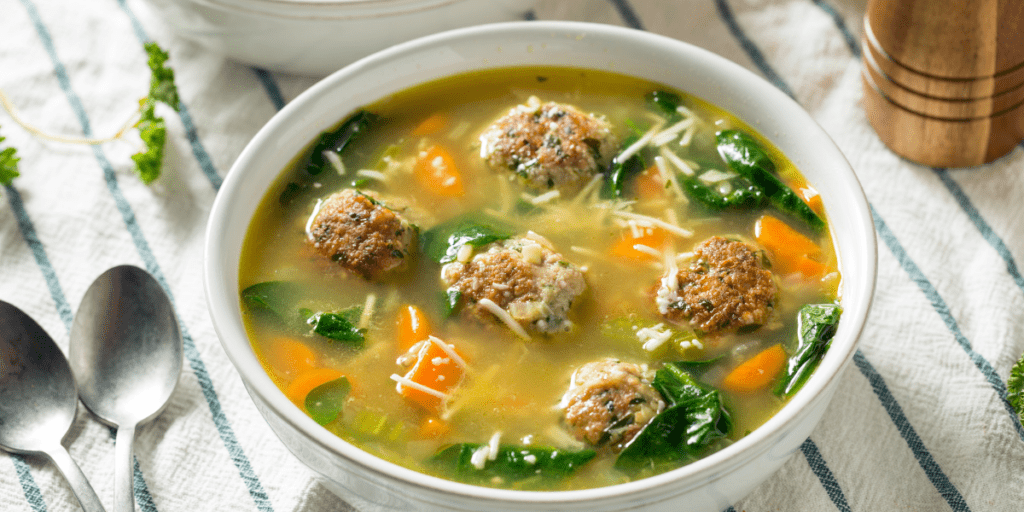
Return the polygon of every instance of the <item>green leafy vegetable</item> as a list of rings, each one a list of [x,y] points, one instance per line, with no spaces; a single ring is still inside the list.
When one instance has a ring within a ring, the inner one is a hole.
[[[727,436],[732,427],[731,417],[722,400],[720,393],[716,390],[699,384],[677,365],[666,365],[657,371],[653,385],[663,396],[669,406],[655,417],[623,450],[616,461],[615,468],[633,473],[646,469],[656,470],[664,466],[698,458],[712,443]]]
[[[325,425],[335,420],[341,413],[346,399],[351,388],[349,381],[344,376],[316,387],[307,394],[305,401],[305,407],[312,419],[321,425]]]
[[[512,228],[501,222],[488,216],[477,213],[470,213],[453,218],[422,233],[420,241],[426,255],[435,261],[444,264],[455,260],[461,247],[468,244],[474,247],[479,247],[493,242],[510,238],[514,233]]]
[[[682,104],[682,98],[677,94],[665,91],[653,91],[644,96],[648,103],[668,117],[670,123],[677,121],[682,118],[677,108]]]
[[[566,477],[595,457],[597,453],[592,450],[571,451],[545,447],[527,447],[504,445],[500,446],[494,460],[485,459],[483,469],[479,469],[471,463],[474,452],[480,449],[486,449],[487,444],[461,443],[443,448],[432,457],[431,462],[440,468],[445,469],[464,481],[488,481],[497,476],[508,482],[539,476],[544,478],[557,479]]]
[[[726,181],[733,190],[724,196],[706,184],[697,176],[688,176],[684,174],[678,174],[679,183],[688,196],[710,210],[739,209],[751,209],[763,207],[767,200],[767,197],[762,189],[744,178],[736,177]]]
[[[827,350],[835,333],[841,314],[841,307],[834,304],[810,304],[802,307],[798,314],[798,334],[797,347],[793,355],[789,358],[785,372],[774,389],[774,393],[779,396],[791,396],[799,390],[816,367]]]
[[[451,317],[458,310],[462,296],[462,292],[456,288],[452,288],[442,292],[442,317],[446,319]]]
[[[646,163],[642,155],[638,152],[624,162],[614,162],[608,171],[600,193],[600,198],[609,199],[622,197],[625,187],[626,182],[631,178],[641,173],[646,167]],[[623,141],[622,147],[627,148],[640,139],[638,134],[632,134]]]
[[[1022,423],[1024,423],[1024,355],[1011,369],[1007,383],[1008,399],[1011,405],[1016,411]]]
[[[365,340],[365,330],[357,327],[362,311],[362,307],[353,307],[339,312],[330,313],[318,312],[308,318],[307,323],[312,326],[315,333],[333,340],[344,342],[349,345],[356,348],[362,347]]]
[[[13,179],[19,176],[18,165],[20,158],[16,156],[16,149],[12,147],[8,147],[0,150],[0,185],[9,185]],[[6,139],[0,135],[0,143]]]
[[[305,168],[308,173],[314,176],[333,166],[324,153],[329,152],[336,154],[340,159],[348,146],[362,134],[368,130],[378,119],[378,115],[361,109],[349,118],[335,131],[326,131],[322,133],[318,141],[311,151],[308,162]]]
[[[633,349],[638,355],[652,357],[661,357],[665,349],[671,347],[684,356],[688,355],[690,351],[690,342],[699,338],[696,333],[687,329],[683,329],[634,314],[617,317],[603,321],[599,326],[601,335],[606,338],[619,342],[626,347]],[[638,337],[637,330],[654,327],[659,323],[663,325],[660,329],[669,330],[672,334],[669,339],[657,349],[651,352],[647,351]]]
[[[302,289],[298,284],[285,281],[269,281],[252,285],[244,289],[241,294],[244,302],[252,308],[269,312],[287,324],[295,323],[299,319],[298,311],[296,306],[302,294]]]
[[[824,222],[798,195],[775,175],[775,165],[767,153],[752,136],[737,130],[723,130],[716,134],[719,153],[729,166],[732,169],[763,190],[769,201],[779,211],[790,214],[803,221],[816,233],[823,232],[826,226]]]
[[[166,127],[164,119],[155,113],[155,107],[158,102],[164,103],[176,111],[179,110],[180,99],[174,81],[174,71],[165,65],[170,55],[153,42],[148,42],[144,46],[148,55],[148,65],[151,71],[151,77],[149,95],[140,101],[140,118],[136,125],[146,150],[131,156],[136,164],[136,172],[144,183],[149,184],[158,178],[161,172],[166,135]]]

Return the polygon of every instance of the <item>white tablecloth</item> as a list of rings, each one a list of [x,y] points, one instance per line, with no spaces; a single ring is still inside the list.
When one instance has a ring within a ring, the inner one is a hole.
[[[868,125],[861,104],[859,39],[865,0],[646,0],[549,2],[541,1],[532,18],[586,20],[645,29],[702,46],[761,74],[800,102],[838,143],[856,170],[871,204],[879,237],[879,286],[859,350],[822,422],[784,468],[731,508],[736,511],[1015,511],[1024,509],[1024,432],[1005,402],[1005,382],[1012,363],[1024,353],[1024,209],[1024,151],[1019,147],[989,166],[942,171],[909,163],[888,151]],[[167,110],[168,138],[163,177],[148,187],[131,174],[135,142],[115,142],[96,147],[49,142],[29,134],[0,110],[0,134],[19,151],[22,176],[0,191],[0,299],[15,304],[36,319],[66,351],[73,313],[91,281],[110,266],[127,263],[149,269],[173,296],[186,342],[186,365],[168,410],[138,432],[136,495],[140,511],[207,511],[318,512],[354,509],[359,498],[333,496],[289,454],[259,416],[213,332],[200,282],[205,221],[221,180],[247,141],[286,102],[313,84],[315,79],[270,73],[226,60],[174,35],[140,0],[0,0],[0,86],[25,120],[54,133],[100,135],[116,132],[149,87],[142,41],[150,37],[169,50],[183,100],[180,117]],[[39,458],[0,454],[0,511],[78,511],[77,502],[54,466]],[[109,508],[112,504],[114,442],[110,431],[81,408],[65,443]]]

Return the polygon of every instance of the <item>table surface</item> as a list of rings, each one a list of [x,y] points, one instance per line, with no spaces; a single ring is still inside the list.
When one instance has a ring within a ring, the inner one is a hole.
[[[781,470],[730,509],[735,511],[1020,510],[1024,504],[1024,431],[1006,403],[1005,383],[1012,364],[1024,351],[1024,280],[1019,270],[1024,250],[1024,151],[1019,147],[992,164],[970,169],[932,169],[904,161],[885,148],[866,121],[861,103],[859,39],[865,0],[596,0],[565,2],[542,0],[528,18],[593,21],[648,30],[702,46],[759,73],[799,102],[826,130],[850,160],[868,196],[879,238],[878,287],[861,345],[820,425]],[[259,416],[217,340],[206,308],[200,273],[205,223],[220,182],[245,144],[277,110],[317,80],[264,71],[226,60],[174,35],[140,0],[61,2],[54,0],[0,0],[0,86],[25,120],[48,131],[73,135],[114,133],[149,87],[143,41],[151,38],[169,50],[182,98],[181,115],[169,114],[164,176],[148,187],[132,175],[133,142],[114,142],[94,147],[51,142],[31,135],[0,110],[0,145],[18,147],[21,175],[0,194],[0,298],[27,311],[66,349],[73,313],[91,281],[111,265],[134,264],[157,276],[174,300],[186,342],[186,366],[167,411],[137,434],[136,497],[141,511],[243,511],[314,512],[357,509],[328,491],[287,452]],[[0,511],[79,511],[77,502],[53,465],[40,458],[0,454]],[[112,504],[114,438],[81,407],[65,443],[108,507]]]

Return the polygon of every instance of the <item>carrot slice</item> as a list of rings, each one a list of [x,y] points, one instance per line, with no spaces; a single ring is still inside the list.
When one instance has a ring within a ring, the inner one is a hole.
[[[736,393],[750,393],[766,387],[773,381],[785,365],[787,357],[781,344],[776,344],[760,352],[742,363],[725,376],[720,385],[724,389]]]
[[[446,422],[435,416],[431,415],[424,418],[419,427],[419,437],[423,439],[432,439],[441,437],[447,434],[450,430],[450,425]]]
[[[646,169],[635,178],[636,193],[640,199],[653,199],[663,197],[666,184],[660,172],[656,166],[651,166]]]
[[[416,136],[434,135],[439,133],[447,127],[449,123],[449,119],[443,114],[438,113],[430,116],[425,119],[411,131],[411,135]]]
[[[265,364],[271,368],[273,372],[283,379],[287,380],[316,367],[318,363],[318,358],[315,352],[306,344],[296,339],[285,337],[278,337],[268,344],[264,352]]]
[[[431,331],[427,318],[419,308],[412,304],[404,306],[400,309],[397,321],[398,341],[399,349],[403,352],[407,351],[416,343],[426,339],[430,335]]]
[[[414,173],[419,184],[431,192],[442,197],[460,197],[464,195],[464,189],[461,175],[452,156],[446,149],[439,145],[433,145],[420,153],[414,166]]]
[[[775,269],[784,275],[798,271],[802,260],[810,259],[811,260],[820,255],[821,251],[818,245],[780,220],[769,215],[764,215],[756,221],[754,230],[757,241],[767,249],[773,256],[772,262]]]
[[[420,349],[417,360],[412,369],[406,374],[405,378],[425,387],[443,394],[447,393],[459,384],[464,374],[464,368],[434,342],[428,342]],[[429,411],[438,411],[442,404],[442,399],[434,395],[408,385],[400,384],[398,390],[403,396],[413,403]]]
[[[808,185],[805,185],[796,189],[797,193],[801,198],[814,212],[820,216],[824,216],[824,209],[821,197],[817,190]]]
[[[285,391],[286,396],[294,403],[304,408],[304,401],[309,392],[321,385],[330,381],[335,380],[343,376],[342,372],[338,370],[330,368],[317,368],[305,372],[296,377],[287,387]]]
[[[633,237],[628,234],[611,245],[609,251],[612,256],[636,262],[656,261],[658,258],[652,254],[635,248],[636,245],[646,246],[659,251],[663,250],[667,243],[668,237],[668,233],[664,230],[660,228],[643,228],[643,232],[640,237]]]

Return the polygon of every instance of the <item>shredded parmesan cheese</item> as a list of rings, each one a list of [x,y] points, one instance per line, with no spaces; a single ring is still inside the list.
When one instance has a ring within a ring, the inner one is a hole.
[[[613,160],[614,163],[621,163],[626,161],[637,153],[650,142],[657,133],[660,128],[660,125],[656,125],[649,130],[638,140],[624,150],[617,156]]]
[[[676,154],[666,148],[662,148],[659,154],[678,168],[682,172],[688,176],[694,176],[696,172],[692,167],[685,162]]]
[[[361,169],[356,171],[356,175],[362,177],[373,179],[384,182],[388,182],[388,177],[383,173],[379,171],[368,169]]]
[[[428,336],[428,340],[437,346],[462,368],[468,371],[468,365],[450,346],[435,336],[432,335]]]
[[[396,389],[400,394],[403,386],[418,390],[441,399],[443,401],[447,400],[448,395],[436,390],[415,382],[406,377],[395,374],[391,374],[390,379],[397,382]]]
[[[363,310],[358,323],[357,328],[364,329],[368,328],[373,315],[376,302],[376,298],[375,294],[368,294],[365,301]]]
[[[488,460],[495,460],[497,456],[499,448],[500,439],[502,435],[501,431],[496,431],[492,436],[489,441],[488,445],[489,449]]]
[[[641,341],[643,349],[649,352],[653,352],[660,347],[672,337],[672,331],[667,329],[662,322],[651,327],[639,328],[636,333],[639,340]]]
[[[644,220],[664,229],[681,237],[687,238],[693,236],[693,232],[677,225],[671,224],[663,220],[652,217],[631,212],[621,211],[614,211],[612,214],[623,218],[637,220]]]
[[[635,244],[631,247],[638,251],[655,257],[661,259],[663,258],[663,254],[656,249],[646,245],[642,244]]]
[[[470,461],[473,466],[478,470],[483,470],[490,455],[490,449],[489,445],[483,445],[475,450],[472,455]]]
[[[556,189],[537,196],[531,196],[527,194],[522,195],[523,199],[529,202],[534,205],[538,205],[546,203],[552,200],[560,197],[560,191]]]
[[[522,326],[507,312],[490,299],[485,298],[479,300],[478,304],[491,313],[504,323],[518,336],[526,340],[532,339]]]
[[[685,196],[681,187],[678,182],[674,173],[669,171],[662,156],[656,156],[654,161],[659,172],[669,185],[675,193],[677,197],[683,197]],[[672,152],[664,151],[668,154]]]
[[[344,164],[342,160],[338,154],[333,151],[326,150],[321,153],[332,165],[335,169],[338,175],[342,175],[346,174],[346,169]]]
[[[323,204],[323,199],[318,199],[316,203],[310,216],[309,217],[305,226],[305,230],[307,237],[310,241],[315,242],[314,238],[312,234],[312,225],[320,210]]]

